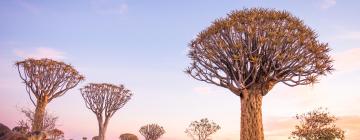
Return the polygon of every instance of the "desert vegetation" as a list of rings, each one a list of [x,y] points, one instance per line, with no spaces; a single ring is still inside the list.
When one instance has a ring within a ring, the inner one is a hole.
[[[141,134],[142,135],[144,136],[145,140],[156,140],[160,138],[165,132],[165,129],[161,126],[160,126],[157,124],[148,124],[146,125],[141,127],[139,131]]]
[[[190,41],[188,55],[191,64],[186,68],[185,74],[198,81],[224,88],[230,91],[240,102],[240,125],[240,140],[265,140],[264,134],[262,108],[263,97],[269,93],[275,85],[282,83],[288,86],[311,85],[317,83],[319,79],[333,71],[333,61],[329,54],[330,50],[328,44],[319,40],[317,33],[300,19],[286,11],[262,8],[253,8],[232,11],[226,17],[217,19],[208,27],[198,33],[196,37]],[[65,139],[65,132],[57,127],[57,120],[62,116],[56,116],[47,112],[47,105],[56,99],[64,95],[69,91],[77,87],[79,83],[85,81],[85,77],[71,65],[67,63],[46,58],[40,59],[29,58],[15,63],[18,74],[25,87],[26,93],[35,109],[22,108],[21,112],[26,118],[17,122],[17,126],[11,129],[0,123],[0,140],[61,140]],[[79,92],[83,100],[86,108],[96,115],[98,132],[90,137],[93,140],[107,140],[106,134],[111,118],[133,98],[133,92],[126,88],[123,84],[95,83],[90,82],[82,87]],[[295,116],[299,123],[291,133],[288,139],[305,140],[326,140],[345,139],[345,131],[335,125],[336,117],[320,108],[308,113]],[[215,133],[222,129],[219,124],[205,118],[191,122],[184,132],[194,140],[210,140]],[[147,140],[160,140],[166,132],[163,126],[154,123],[141,126],[138,132]],[[127,130],[131,133],[121,134],[118,138],[122,140],[138,140],[138,136]],[[88,137],[82,137],[83,140]]]
[[[193,121],[185,131],[185,133],[186,133],[195,140],[208,140],[212,134],[219,130],[221,127],[214,122],[210,122],[207,118],[204,118],[199,121]]]
[[[316,83],[319,77],[332,71],[332,60],[328,53],[330,49],[327,44],[319,41],[316,34],[311,28],[307,26],[299,19],[295,17],[288,12],[261,8],[254,8],[230,12],[228,17],[216,20],[210,27],[199,33],[197,37],[190,42],[189,58],[193,61],[186,71],[187,74],[197,80],[218,86],[228,89],[241,99],[241,128],[240,132],[241,140],[264,140],[262,118],[262,98],[278,83],[283,83],[289,86],[307,85]]]

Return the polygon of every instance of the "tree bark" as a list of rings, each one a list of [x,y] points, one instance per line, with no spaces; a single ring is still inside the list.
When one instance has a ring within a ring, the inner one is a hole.
[[[104,140],[103,129],[103,120],[102,116],[97,116],[98,124],[98,136],[99,140]]]
[[[37,100],[37,101],[34,117],[34,121],[32,125],[32,131],[41,131],[43,130],[43,126],[45,113],[46,106],[48,102],[48,100],[45,96],[44,98],[41,98]]]
[[[98,135],[100,140],[105,140],[105,136],[107,128],[108,122],[109,122],[109,118],[105,118],[105,121],[101,115],[101,117],[97,117],[98,121],[99,130],[98,131]]]
[[[245,90],[247,91],[243,91],[243,95],[241,98],[241,122],[240,139],[243,140],[264,140],[263,128],[262,119],[262,95],[260,90]]]

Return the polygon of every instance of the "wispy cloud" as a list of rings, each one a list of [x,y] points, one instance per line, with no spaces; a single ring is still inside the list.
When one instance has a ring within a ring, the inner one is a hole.
[[[40,11],[39,7],[38,6],[34,4],[29,2],[30,1],[22,0],[16,0],[16,3],[23,8],[29,12],[34,14],[38,14]]]
[[[58,60],[65,59],[65,53],[61,51],[56,50],[51,48],[44,47],[40,47],[38,48],[34,48],[36,49],[32,51],[19,49],[14,49],[14,51],[13,51],[15,55],[24,59],[25,58],[37,58],[35,59],[46,58],[56,59]]]
[[[105,0],[93,0],[92,2],[91,0],[91,5],[93,9],[94,9],[96,13],[101,14],[121,14],[119,15],[124,14],[128,12],[128,5],[125,3],[117,1]]]
[[[336,37],[336,39],[345,40],[356,40],[360,41],[360,31],[342,31],[344,32],[340,32]]]
[[[336,0],[321,0],[320,7],[320,8],[326,10],[324,9],[328,9],[336,5]]]

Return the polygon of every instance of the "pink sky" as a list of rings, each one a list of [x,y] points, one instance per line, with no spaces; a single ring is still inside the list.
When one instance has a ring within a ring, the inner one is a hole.
[[[229,11],[246,7],[263,7],[287,10],[301,19],[318,33],[320,41],[329,43],[336,70],[331,74],[320,79],[319,83],[312,86],[289,87],[278,83],[263,99],[263,116],[266,140],[287,139],[297,122],[293,117],[299,113],[304,113],[319,107],[326,107],[333,114],[339,117],[338,126],[345,130],[347,140],[358,140],[360,132],[360,60],[360,20],[357,15],[359,11],[359,1],[317,0],[262,1],[258,0],[230,0],[225,2],[215,1],[132,1],[118,0],[64,1],[48,1],[10,0],[0,2],[0,81],[0,122],[5,124],[12,128],[16,122],[25,117],[18,112],[20,107],[33,107],[13,63],[28,57],[41,58],[45,57],[63,61],[72,65],[86,77],[86,81],[80,84],[65,95],[52,101],[46,108],[59,117],[58,128],[64,130],[66,139],[73,138],[77,140],[84,136],[89,138],[97,134],[97,121],[94,114],[86,108],[79,91],[85,84],[92,82],[106,82],[114,84],[123,84],[134,93],[133,98],[121,109],[116,113],[110,121],[107,134],[108,140],[115,140],[123,133],[133,133],[143,139],[138,131],[141,126],[151,123],[157,123],[165,128],[166,132],[160,140],[184,140],[191,139],[183,132],[191,122],[206,117],[219,124],[221,128],[212,138],[216,140],[239,140],[240,122],[240,99],[228,90],[194,80],[183,72],[190,62],[187,56],[187,44],[199,32],[209,25],[214,19],[225,16]]]

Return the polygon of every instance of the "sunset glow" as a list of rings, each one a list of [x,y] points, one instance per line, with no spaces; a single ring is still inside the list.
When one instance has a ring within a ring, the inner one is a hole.
[[[357,140],[360,136],[360,49],[359,45],[360,37],[359,1],[351,0],[346,1],[334,0],[295,0],[279,1],[273,0],[263,1],[259,0],[199,1],[167,1],[163,0],[147,1],[111,0],[52,1],[28,0],[2,0],[0,6],[0,123],[7,125],[10,129],[16,126],[18,121],[26,117],[19,110],[24,107],[35,109],[18,74],[15,62],[30,58],[49,58],[70,64],[80,73],[85,76],[85,80],[62,96],[51,101],[45,109],[59,118],[57,128],[64,131],[66,139],[80,140],[83,136],[90,139],[98,133],[97,119],[93,112],[86,108],[79,89],[90,83],[111,83],[117,85],[122,84],[133,93],[130,100],[113,115],[107,128],[106,139],[117,140],[122,133],[131,133],[137,135],[141,140],[145,138],[138,132],[141,126],[154,123],[163,126],[166,132],[159,140],[190,140],[191,138],[184,132],[191,122],[203,118],[207,118],[221,126],[221,129],[212,135],[212,140],[240,140],[240,99],[229,90],[195,80],[184,72],[189,65],[188,48],[189,43],[201,31],[211,25],[214,20],[225,16],[231,11],[246,8],[261,7],[288,11],[316,31],[319,41],[327,43],[331,49],[330,54],[334,61],[334,71],[330,74],[321,77],[317,84],[312,85],[291,87],[279,82],[263,99],[262,110],[265,140],[287,140],[298,121],[293,117],[297,114],[305,113],[319,107],[327,108],[329,112],[338,117],[337,126],[344,130],[346,140]]]

